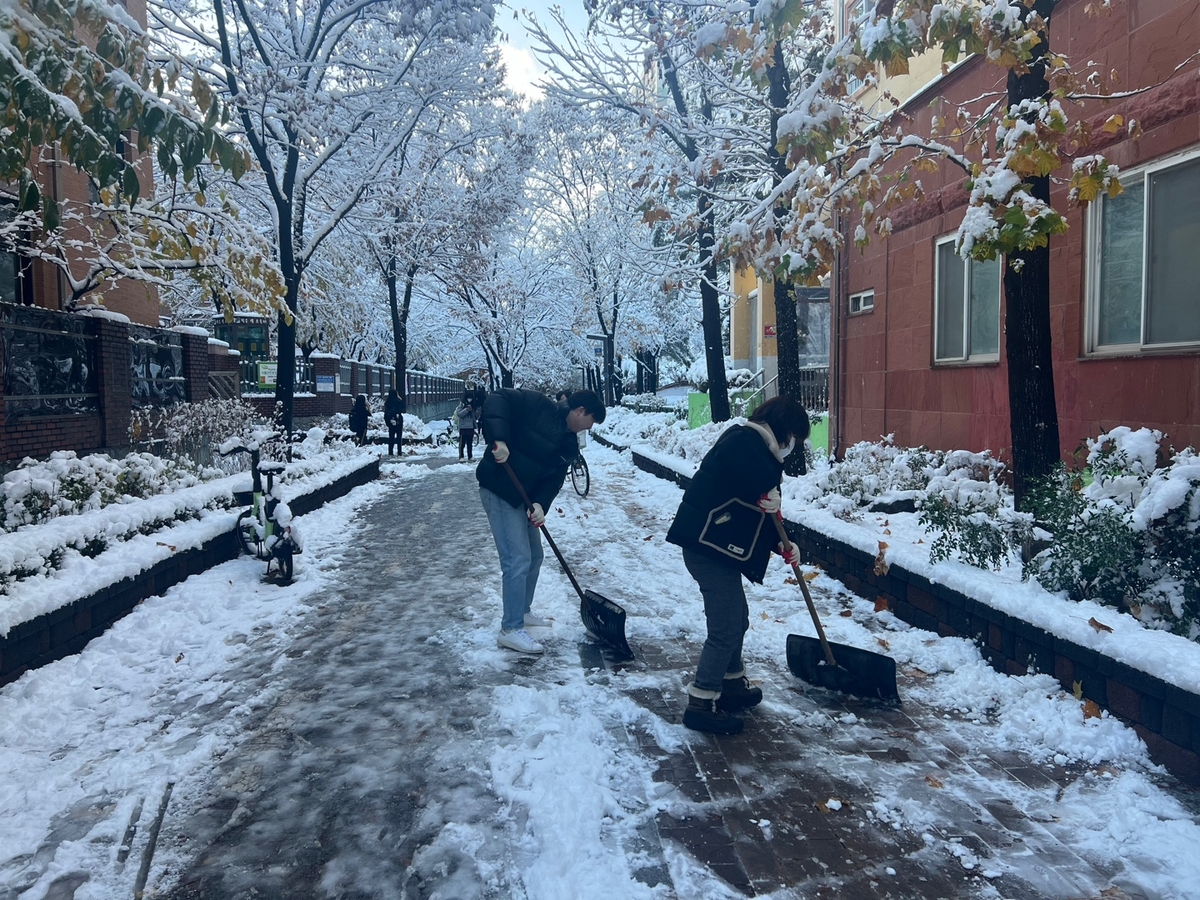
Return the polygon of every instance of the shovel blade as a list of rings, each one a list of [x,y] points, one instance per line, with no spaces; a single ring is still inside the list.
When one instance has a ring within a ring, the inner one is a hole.
[[[621,659],[633,659],[633,654],[626,640],[625,631],[626,613],[623,607],[591,590],[586,590],[580,604],[580,613],[584,628],[609,648]]]
[[[830,644],[837,666],[828,666],[820,641],[816,638],[793,634],[788,634],[786,652],[789,670],[799,678],[815,686],[867,698],[875,698],[900,704],[897,686],[895,661],[887,656],[858,648],[834,643]]]

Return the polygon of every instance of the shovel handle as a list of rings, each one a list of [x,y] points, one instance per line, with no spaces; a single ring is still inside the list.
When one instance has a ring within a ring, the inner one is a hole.
[[[802,592],[822,646],[828,665],[832,667],[837,666],[831,647],[826,637],[805,579],[798,565],[793,563],[792,567]],[[789,539],[779,515],[773,515],[769,514],[785,551],[790,551],[793,546]]]
[[[554,553],[563,570],[581,601],[587,602],[584,593],[560,551],[543,523],[539,529]],[[532,513],[533,506],[523,486],[506,460],[500,464],[506,472],[517,490],[525,506],[528,513]]]

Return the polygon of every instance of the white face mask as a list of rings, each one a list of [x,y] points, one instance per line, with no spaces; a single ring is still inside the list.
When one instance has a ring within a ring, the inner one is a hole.
[[[794,450],[796,442],[794,435],[791,436],[787,445],[781,448],[781,456],[785,458]]]

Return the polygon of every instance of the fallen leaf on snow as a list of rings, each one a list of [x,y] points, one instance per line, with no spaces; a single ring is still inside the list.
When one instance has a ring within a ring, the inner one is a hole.
[[[1099,718],[1102,716],[1102,712],[1099,706],[1093,701],[1089,699],[1084,702],[1084,713],[1085,719],[1092,718]]]
[[[847,609],[848,610],[843,610],[838,614],[843,617],[852,617],[853,614],[852,611]]]
[[[642,540],[647,541],[651,541],[653,538],[653,534],[649,535],[648,535]]]
[[[820,574],[820,570],[805,572],[804,577],[805,581],[810,583],[814,581]]]
[[[888,599],[880,594],[876,599],[875,604],[875,611],[878,612],[887,611],[889,608]]]
[[[1073,694],[1076,700],[1082,701],[1083,697],[1082,690],[1082,682],[1073,680],[1072,687]]]
[[[886,650],[890,650],[890,644],[885,640],[881,638],[877,637],[876,640],[878,644]]]
[[[785,577],[785,584],[795,585],[799,585],[797,579],[792,576]]]
[[[926,775],[925,778],[926,782],[933,788],[941,788],[944,786],[942,781],[935,777],[931,775]]]
[[[174,545],[168,544],[164,542],[156,541],[157,546],[161,546],[166,547],[172,552],[176,552],[178,548]]]
[[[1092,626],[1096,630],[1102,632],[1112,633],[1113,629],[1093,617],[1088,619],[1088,624]]]

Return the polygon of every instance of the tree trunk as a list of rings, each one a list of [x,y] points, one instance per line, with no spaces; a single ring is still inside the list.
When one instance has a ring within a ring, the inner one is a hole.
[[[394,338],[396,378],[399,390],[403,394],[404,379],[407,368],[407,319],[411,305],[411,300],[415,278],[418,268],[415,262],[411,263],[406,272],[406,280],[402,302],[399,296],[394,258],[388,268],[386,277]]]
[[[701,193],[698,200],[699,226],[699,240],[702,265],[702,277],[700,287],[702,306],[702,325],[707,371],[709,378],[708,391],[712,422],[726,422],[731,416],[731,412],[725,368],[725,356],[722,335],[722,316],[717,288],[718,268],[715,254],[714,211],[708,196]]]
[[[1048,246],[1009,255],[1004,272],[1006,345],[1015,502],[1018,509],[1024,509],[1031,488],[1041,479],[1049,475],[1061,457],[1053,372],[1050,312],[1050,252]],[[1025,100],[1050,96],[1043,59],[1048,47],[1048,35],[1043,32],[1028,71],[1021,75],[1011,69],[1008,74],[1008,102],[1011,107]],[[1050,178],[1028,178],[1034,196],[1049,204]],[[1047,22],[1058,0],[1039,0],[1033,7]]]

